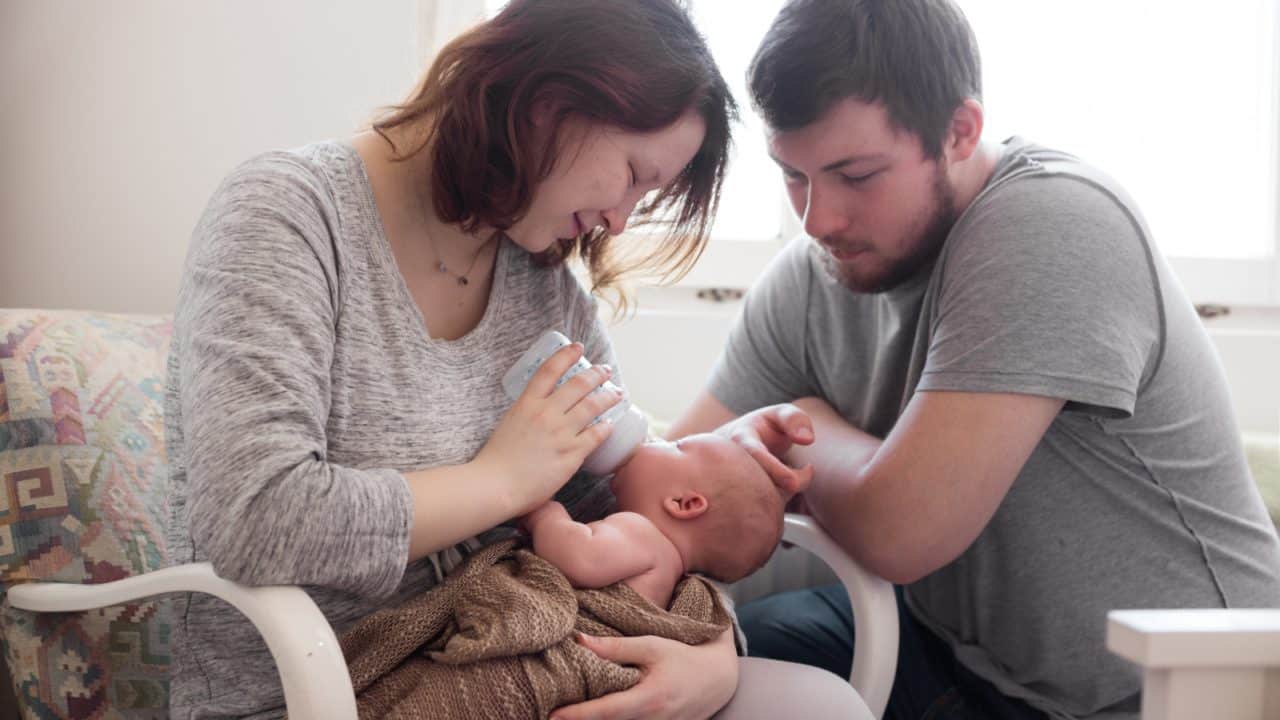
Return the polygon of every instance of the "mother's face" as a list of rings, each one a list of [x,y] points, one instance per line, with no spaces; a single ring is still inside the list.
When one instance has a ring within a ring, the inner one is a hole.
[[[535,188],[530,206],[525,215],[508,230],[508,234],[518,245],[533,253],[545,251],[558,239],[574,238],[601,226],[614,236],[621,233],[635,207],[646,194],[671,183],[692,160],[705,138],[706,124],[699,114],[689,111],[674,123],[657,131],[637,133],[576,118],[566,120],[562,129],[561,148],[551,173]],[[541,141],[550,142],[549,127]]]

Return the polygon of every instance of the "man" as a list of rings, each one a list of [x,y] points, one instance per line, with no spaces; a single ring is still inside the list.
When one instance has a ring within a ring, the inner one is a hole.
[[[1105,613],[1115,608],[1280,606],[1280,546],[1247,470],[1221,367],[1197,316],[1154,244],[1137,207],[1115,182],[1073,157],[1014,138],[997,145],[983,141],[979,54],[967,21],[949,0],[793,0],[779,13],[755,56],[749,78],[752,97],[768,128],[768,145],[808,236],[792,241],[753,288],[707,388],[672,429],[673,437],[724,425],[758,453],[766,446],[792,464],[812,463],[817,474],[805,497],[809,510],[852,557],[901,587],[902,647],[888,718],[1134,718],[1139,705],[1140,672],[1104,649]],[[741,609],[751,652],[847,672],[854,641],[848,601],[833,587],[780,595]],[[790,400],[811,416],[817,440],[788,450],[789,441],[809,442]]]

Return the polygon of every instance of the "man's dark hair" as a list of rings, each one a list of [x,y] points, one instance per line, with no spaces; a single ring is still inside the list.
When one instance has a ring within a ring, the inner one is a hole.
[[[981,67],[976,39],[962,11],[950,0],[790,0],[777,15],[754,57],[747,75],[753,103],[771,129],[783,131],[794,130],[814,122],[834,104],[849,97],[883,104],[893,125],[920,137],[927,156],[938,158],[954,110],[967,98],[981,99]]]

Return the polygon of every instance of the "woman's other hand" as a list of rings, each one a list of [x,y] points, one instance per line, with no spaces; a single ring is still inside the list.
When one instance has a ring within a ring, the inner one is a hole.
[[[514,515],[523,515],[550,499],[580,467],[586,457],[606,439],[612,430],[612,424],[606,421],[591,424],[595,418],[621,400],[623,395],[600,387],[611,375],[611,368],[599,364],[579,373],[558,387],[555,382],[583,355],[582,345],[574,343],[559,350],[546,360],[529,381],[524,391],[500,422],[473,462],[506,479]]]
[[[558,709],[551,714],[552,720],[630,720],[634,718],[653,718],[671,720],[704,720],[719,711],[732,697],[737,687],[738,663],[734,648],[733,633],[731,627],[716,639],[697,646],[654,636],[630,637],[608,637],[580,636],[580,643],[604,659],[639,668],[642,674],[639,682],[629,689]]]
[[[782,458],[795,445],[810,445],[814,440],[814,431],[812,421],[804,411],[789,402],[761,408],[741,416],[718,428],[716,432],[731,439],[740,445],[764,468],[778,488],[789,496],[803,492],[812,478],[812,468],[807,465],[797,468],[790,467]]]

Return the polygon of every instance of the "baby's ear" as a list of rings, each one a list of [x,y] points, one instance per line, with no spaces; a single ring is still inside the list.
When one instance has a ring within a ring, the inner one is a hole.
[[[680,494],[669,496],[663,500],[663,507],[669,515],[678,520],[693,520],[705,513],[709,506],[707,498],[699,492],[691,490],[684,490]]]

